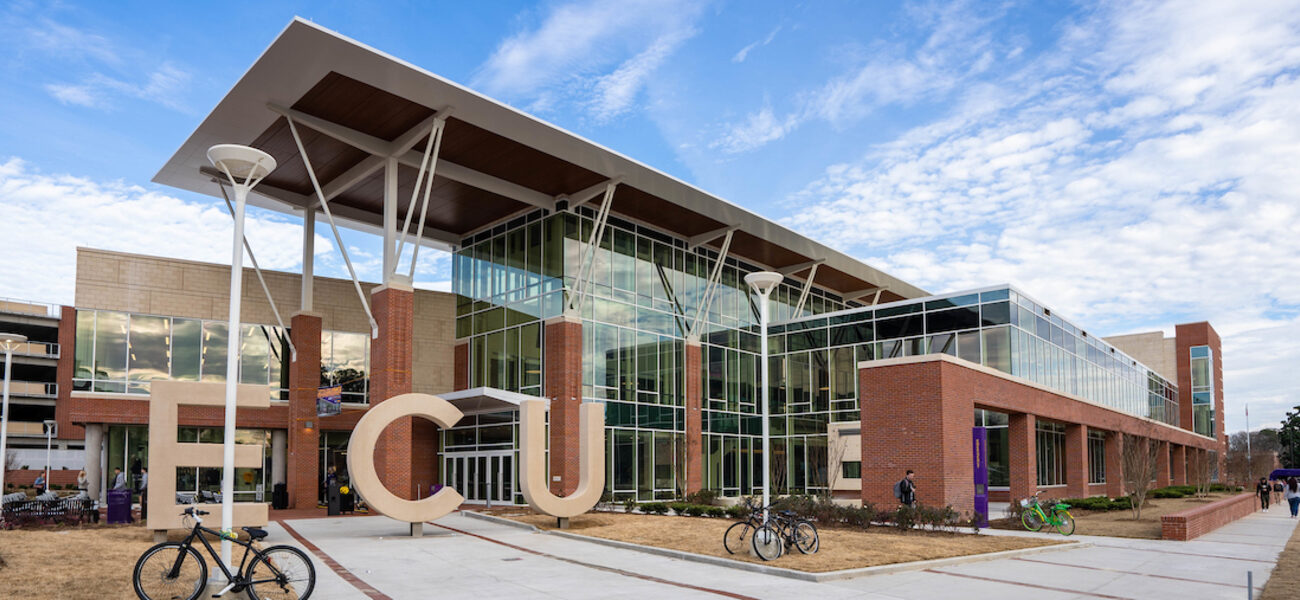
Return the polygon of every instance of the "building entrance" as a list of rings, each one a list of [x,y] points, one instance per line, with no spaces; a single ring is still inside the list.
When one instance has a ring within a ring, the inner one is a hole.
[[[510,450],[501,451],[466,453],[449,453],[443,455],[443,484],[454,488],[462,494],[468,503],[497,504],[514,503],[515,487],[515,453]]]

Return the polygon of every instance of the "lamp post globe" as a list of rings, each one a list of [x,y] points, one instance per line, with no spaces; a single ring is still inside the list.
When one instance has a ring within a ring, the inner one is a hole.
[[[768,345],[767,326],[768,328],[770,294],[784,279],[783,274],[767,271],[747,274],[743,279],[759,297],[760,320],[761,412],[763,488],[763,519],[766,524],[769,518],[771,465],[770,436],[770,422],[769,415],[770,405]]]
[[[276,168],[277,163],[271,155],[259,149],[237,144],[218,144],[209,148],[207,155],[212,164],[226,177],[234,191],[235,200],[233,208],[234,224],[227,343],[227,360],[221,496],[222,508],[221,523],[222,531],[233,531],[234,460],[239,354],[241,331],[242,266],[244,253],[244,214],[249,191]],[[221,544],[221,559],[229,567],[233,567],[231,560],[231,542],[223,537]]]
[[[17,346],[26,342],[28,337],[21,334],[0,332],[0,350],[4,350],[4,366],[2,395],[0,395],[0,507],[3,502],[5,473],[8,466],[7,459],[7,429],[9,414],[9,403],[12,356],[13,351]],[[0,513],[0,522],[3,518],[2,513]]]

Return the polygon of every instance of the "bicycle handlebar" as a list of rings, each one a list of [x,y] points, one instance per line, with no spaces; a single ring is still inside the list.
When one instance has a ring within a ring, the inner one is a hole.
[[[189,507],[184,510],[183,515],[192,516],[202,516],[211,514],[207,511],[197,510],[193,507]]]

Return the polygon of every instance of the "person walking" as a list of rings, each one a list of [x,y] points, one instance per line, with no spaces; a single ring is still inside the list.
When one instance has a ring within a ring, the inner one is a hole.
[[[141,520],[147,519],[148,503],[148,468],[142,467],[140,483],[140,497],[141,507],[140,516]]]
[[[39,496],[43,494],[46,490],[46,480],[43,472],[37,474],[37,476],[34,482],[34,486],[36,491],[36,495]]]
[[[1255,493],[1259,498],[1262,511],[1268,511],[1270,504],[1270,495],[1271,489],[1265,477],[1261,477],[1255,487]]]
[[[125,475],[120,467],[115,467],[114,470],[115,474],[112,489],[117,490],[127,489],[126,479]]]
[[[1295,476],[1287,477],[1284,489],[1284,495],[1289,505],[1291,518],[1296,518],[1300,512],[1300,483]]]
[[[88,490],[88,478],[86,473],[84,470],[80,470],[77,476],[77,484],[79,492],[86,493]]]
[[[913,470],[908,469],[905,474],[904,478],[895,484],[894,489],[894,495],[901,505],[912,507],[916,507],[916,495],[915,474]]]
[[[1272,485],[1271,485],[1273,493],[1272,502],[1274,504],[1280,504],[1283,498],[1284,484],[1283,480],[1277,479],[1272,481]]]

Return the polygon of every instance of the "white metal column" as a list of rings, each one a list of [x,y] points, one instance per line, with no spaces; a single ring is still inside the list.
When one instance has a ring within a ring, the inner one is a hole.
[[[300,311],[309,312],[313,311],[314,289],[314,243],[316,214],[314,208],[306,208],[303,215],[303,246]]]
[[[385,285],[389,284],[396,268],[397,223],[398,181],[398,159],[388,157],[385,161],[383,205],[383,270],[382,281]]]

